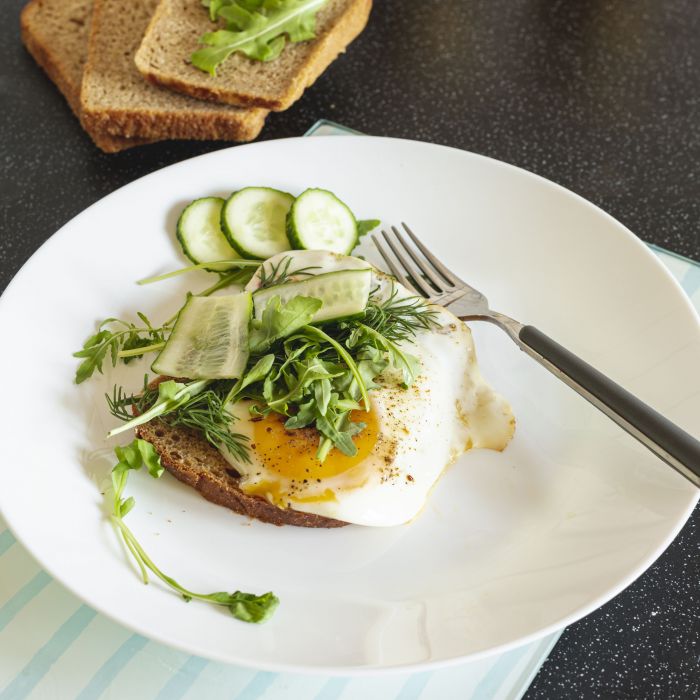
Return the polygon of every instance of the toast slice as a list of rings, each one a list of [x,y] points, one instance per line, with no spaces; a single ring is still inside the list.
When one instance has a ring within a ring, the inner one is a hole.
[[[82,78],[87,55],[88,36],[93,0],[32,0],[23,8],[20,18],[21,37],[28,51],[64,96],[75,115],[80,119],[80,94]],[[96,130],[85,130],[99,148],[108,153],[112,153],[149,142],[145,140],[125,138],[102,133]]]
[[[316,17],[316,39],[295,44],[288,42],[279,58],[269,62],[256,61],[236,52],[218,67],[215,78],[192,66],[189,61],[190,55],[200,47],[198,38],[216,28],[199,0],[161,0],[135,58],[137,69],[151,82],[191,96],[221,103],[243,105],[257,105],[276,111],[287,109],[365,27],[372,5],[372,0],[329,0]]]
[[[240,487],[241,477],[232,466],[199,432],[185,427],[172,427],[157,419],[135,428],[136,435],[152,444],[160,456],[162,465],[179,480],[199,491],[204,498],[216,504],[224,506],[240,514],[279,526],[286,525],[313,528],[335,528],[345,526],[345,522],[313,514],[304,513],[290,509],[281,509],[261,497],[245,494]],[[168,377],[161,377],[150,384],[152,388]]]
[[[261,108],[244,108],[211,104],[155,87],[144,80],[134,65],[134,56],[157,4],[157,0],[95,0],[88,49],[88,56],[81,90],[81,110],[84,121],[90,128],[120,136],[157,139],[216,139],[238,141],[252,140],[259,134],[268,111]]]

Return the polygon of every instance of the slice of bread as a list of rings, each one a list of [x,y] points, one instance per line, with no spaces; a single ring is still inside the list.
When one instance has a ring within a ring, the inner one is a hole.
[[[288,43],[279,57],[271,62],[262,62],[250,59],[239,53],[233,54],[219,66],[215,78],[192,66],[189,60],[190,55],[200,47],[199,37],[217,27],[209,19],[208,13],[198,0],[161,0],[135,59],[138,70],[150,81],[194,97],[230,104],[262,106],[277,111],[287,109],[365,27],[371,8],[372,0],[330,0],[319,12],[316,19],[316,39],[295,44]]]
[[[207,500],[226,507],[240,514],[279,526],[286,525],[313,528],[331,528],[342,527],[348,523],[317,515],[299,512],[292,509],[281,509],[261,497],[244,494],[240,487],[241,476],[199,432],[185,427],[171,427],[158,419],[135,428],[137,436],[151,443],[160,456],[162,465],[179,480],[199,491]],[[160,377],[150,384],[152,388],[168,377]]]
[[[21,38],[28,51],[62,93],[76,116],[80,119],[80,91],[87,50],[90,17],[94,0],[31,0],[24,8],[20,17]],[[98,130],[86,129],[95,144],[105,152],[112,153],[149,142],[141,139],[130,139],[103,133]]]
[[[261,108],[244,108],[216,105],[180,95],[151,85],[144,80],[134,65],[134,56],[157,4],[157,0],[95,0],[86,64],[81,93],[81,109],[84,122],[91,128],[121,136],[162,139],[217,139],[239,141],[251,140],[259,134],[268,111]]]

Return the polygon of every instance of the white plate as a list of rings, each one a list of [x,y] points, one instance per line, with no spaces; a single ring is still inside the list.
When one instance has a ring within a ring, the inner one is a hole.
[[[204,276],[139,288],[132,281],[183,264],[171,234],[177,213],[192,198],[259,183],[298,193],[307,186],[323,186],[338,193],[360,217],[380,217],[386,222],[408,221],[441,258],[488,295],[494,307],[542,328],[690,431],[700,425],[700,326],[688,300],[653,255],[619,223],[572,193],[514,167],[461,151],[415,142],[365,137],[336,137],[268,142],[222,150],[165,169],[124,187],[82,213],[51,238],[22,269],[0,300],[3,448],[0,507],[14,533],[46,570],[91,606],[144,635],[206,657],[268,669],[342,673],[444,664],[503,650],[568,624],[610,599],[649,566],[679,530],[698,498],[695,489],[523,354],[496,327],[473,326],[483,372],[512,403],[518,422],[516,438],[504,453],[470,452],[442,478],[420,518],[411,525],[388,529],[302,530],[255,523],[211,504],[167,475],[157,482],[140,473],[132,476],[128,489],[137,503],[127,520],[155,561],[192,590],[274,590],[283,601],[274,619],[262,627],[230,619],[226,611],[195,602],[187,604],[158,584],[142,586],[106,520],[101,492],[113,461],[103,434],[112,423],[101,396],[116,380],[138,388],[144,366],[119,369],[77,387],[71,383],[77,362],[71,356],[100,318],[143,310],[156,319],[165,318],[184,288],[203,288]]]

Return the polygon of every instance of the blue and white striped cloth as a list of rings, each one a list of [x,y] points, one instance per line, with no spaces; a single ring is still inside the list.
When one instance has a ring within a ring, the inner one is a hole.
[[[527,686],[554,643],[557,635],[491,659],[440,671],[362,678],[335,678],[261,672],[210,661],[168,648],[131,632],[93,611],[42,571],[4,526],[0,527],[0,700],[75,698],[79,700],[115,699],[202,700],[226,698],[241,700],[313,699],[320,700],[380,699],[415,700],[419,698],[484,698],[517,698]]]
[[[204,700],[226,698],[241,700],[391,700],[412,700],[438,698],[442,700],[515,700],[521,697],[560,634],[555,634],[504,654],[475,662],[437,671],[374,677],[345,678],[260,672],[210,661],[168,648],[129,631],[92,610],[43,572],[14,538],[0,518],[0,700],[31,700],[75,698],[79,700],[116,699],[143,700]],[[656,252],[700,309],[700,265],[655,248]],[[341,133],[343,128],[326,122],[314,128],[318,135]]]

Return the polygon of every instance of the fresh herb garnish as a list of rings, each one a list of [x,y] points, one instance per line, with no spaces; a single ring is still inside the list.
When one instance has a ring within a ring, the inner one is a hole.
[[[249,344],[251,354],[258,355],[268,350],[272,344],[287,337],[311,322],[315,313],[322,307],[322,301],[317,298],[298,296],[291,299],[283,305],[279,296],[273,296],[268,301],[260,320],[252,320],[251,325]]]
[[[210,18],[214,21],[221,19],[225,20],[225,28],[204,35],[200,41],[207,46],[195,52],[191,56],[192,65],[215,76],[217,67],[234,52],[240,52],[249,58],[261,61],[269,61],[278,58],[288,40],[295,43],[315,38],[315,22],[317,13],[328,0],[205,0],[204,5],[209,7]]]
[[[357,453],[352,438],[364,428],[364,423],[351,421],[351,411],[369,410],[369,391],[377,387],[376,379],[388,369],[395,370],[403,387],[412,385],[419,371],[419,361],[403,348],[417,333],[437,326],[436,311],[419,298],[399,298],[395,291],[384,301],[377,301],[375,290],[363,316],[324,324],[323,329],[309,324],[323,302],[311,297],[295,297],[284,304],[277,295],[270,299],[260,319],[252,321],[249,341],[250,357],[246,370],[238,380],[200,380],[184,383],[169,379],[150,389],[146,384],[138,397],[127,396],[119,387],[107,399],[111,413],[125,423],[111,432],[111,436],[158,418],[172,426],[184,426],[198,430],[211,445],[225,449],[239,461],[249,462],[247,437],[232,431],[233,419],[226,406],[243,398],[253,400],[253,412],[259,415],[277,413],[286,418],[285,427],[291,430],[313,425],[321,436],[317,457],[322,461],[333,446],[349,456]],[[280,268],[277,273],[287,274],[288,268]]]
[[[413,384],[418,373],[419,362],[414,356],[404,351],[395,343],[379,332],[364,324],[359,323],[347,342],[352,346],[356,345],[362,347],[369,345],[388,354],[390,365],[401,371],[403,379],[403,385],[407,387]]]
[[[101,322],[98,326],[97,332],[88,338],[80,351],[72,356],[83,359],[76,372],[75,382],[79,384],[93,375],[95,371],[103,372],[103,364],[108,354],[111,359],[112,366],[116,366],[121,351],[129,353],[123,358],[125,363],[136,357],[142,356],[151,345],[164,343],[165,336],[172,328],[173,323],[169,322],[155,329],[143,312],[138,314],[144,325],[140,327],[133,323],[114,318],[109,318]]]
[[[97,332],[86,340],[81,350],[72,355],[83,360],[76,372],[75,382],[79,384],[92,376],[96,370],[102,373],[105,359],[109,356],[114,367],[120,359],[126,364],[132,360],[141,357],[146,353],[158,351],[164,346],[177,318],[177,313],[159,327],[154,328],[144,313],[136,312],[144,325],[140,326],[115,318],[109,318],[99,323]],[[240,269],[219,273],[219,280],[215,283],[197,294],[197,296],[208,296],[219,290],[233,285],[246,284],[254,274],[260,263],[256,262],[251,265],[245,265]],[[202,267],[202,265],[194,265],[173,272],[139,281],[140,284],[155,282]]]
[[[259,281],[261,289],[286,283],[291,276],[312,276],[319,266],[308,266],[290,271],[290,266],[293,260],[293,257],[285,256],[276,263],[266,266],[264,263],[260,269]]]
[[[376,219],[370,219],[368,220],[358,220],[357,225],[358,237],[361,238],[376,228],[381,224],[381,221]]]
[[[396,343],[409,341],[421,330],[430,330],[438,327],[437,316],[437,311],[429,306],[423,299],[416,296],[400,298],[395,287],[389,298],[382,302],[376,301],[376,290],[371,296],[362,322],[388,339]]]
[[[221,592],[206,594],[196,593],[185,588],[174,579],[160,570],[144,550],[129,527],[124,523],[124,517],[131,511],[135,504],[134,497],[123,498],[123,493],[127,483],[129,472],[138,470],[145,466],[151,476],[159,479],[164,471],[159,455],[149,442],[136,438],[131,444],[123,447],[116,447],[115,451],[118,461],[111,473],[112,487],[112,512],[110,518],[138,567],[144,584],[149,582],[149,571],[182,596],[185,601],[196,599],[217,605],[226,606],[233,617],[249,623],[260,623],[270,618],[279,604],[279,600],[271,591],[260,596],[239,591],[233,593]]]
[[[233,418],[226,408],[225,401],[232,382],[224,381],[197,380],[186,384],[172,380],[160,382],[156,388],[149,388],[144,378],[144,388],[138,396],[127,395],[121,387],[115,387],[112,396],[106,396],[110,412],[125,423],[109,433],[110,437],[158,418],[171,427],[182,426],[200,431],[208,442],[217,448],[223,447],[237,459],[244,462],[250,462],[247,445],[248,437],[231,431]]]
[[[230,260],[223,260],[193,264],[173,271],[142,279],[136,282],[140,285],[146,285],[166,280],[193,271],[197,270],[216,271],[208,269],[215,265],[219,266],[226,265],[235,270],[240,280],[238,283],[245,284],[260,265],[259,261],[240,259],[234,259]],[[216,270],[219,274],[226,275],[232,274],[230,270],[220,271]]]

